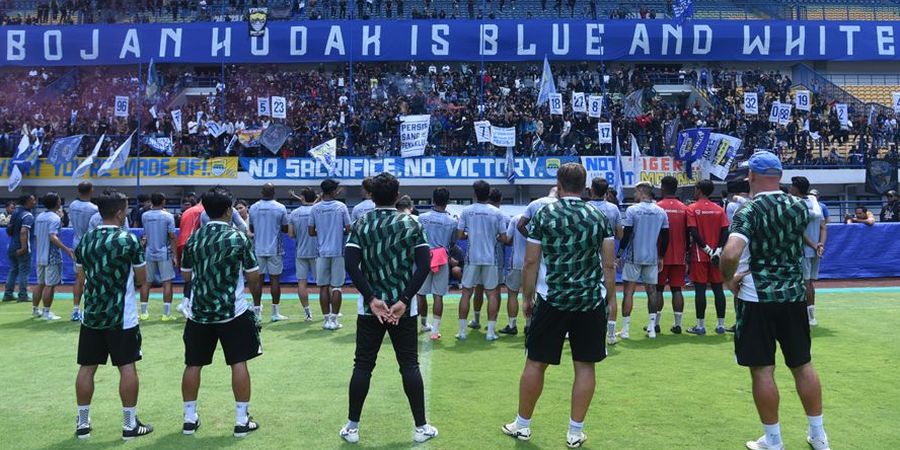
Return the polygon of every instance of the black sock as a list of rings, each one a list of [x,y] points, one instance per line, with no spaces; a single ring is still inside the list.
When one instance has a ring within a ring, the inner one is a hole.
[[[725,318],[726,312],[726,296],[725,296],[722,284],[713,284],[712,287],[715,299],[715,306],[717,318]]]
[[[695,299],[696,317],[699,319],[705,319],[705,312],[707,304],[706,297],[706,283],[695,283]]]

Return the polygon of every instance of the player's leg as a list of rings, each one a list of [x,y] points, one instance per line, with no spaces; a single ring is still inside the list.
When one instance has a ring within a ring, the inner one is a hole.
[[[149,320],[149,298],[152,285],[156,278],[157,270],[156,263],[153,261],[147,261],[146,267],[147,277],[145,282],[140,288],[140,320]]]
[[[164,317],[171,318],[171,306],[173,299],[173,285],[172,280],[167,280],[162,282],[163,292],[163,301]]]
[[[421,325],[420,331],[424,333],[425,332],[430,332],[431,329],[427,321],[427,314],[428,310],[427,297],[426,295],[417,295],[416,297],[418,312],[419,317]]]
[[[568,323],[569,339],[574,366],[574,380],[572,389],[570,421],[567,436],[567,447],[579,447],[586,441],[586,436],[583,431],[583,424],[595,391],[595,365],[606,358],[606,349],[603,343],[603,329],[602,324],[607,321],[607,315],[604,307],[591,311],[568,313],[569,317]]]
[[[695,280],[694,281],[696,318],[697,320],[696,326],[687,330],[688,333],[699,335],[703,335],[706,333],[705,324],[705,313],[707,304],[706,297],[706,283]]]
[[[306,321],[311,321],[312,319],[311,311],[309,305],[308,281],[308,277],[311,269],[309,264],[309,260],[305,259],[297,258],[295,263],[298,287],[298,295],[302,308],[303,306]]]
[[[3,299],[5,301],[10,301],[15,299],[14,294],[19,271],[20,259],[18,255],[16,255],[15,251],[8,251],[7,255],[10,262],[10,266],[5,285],[5,291]]]
[[[474,315],[473,321],[468,326],[473,329],[480,329],[480,316],[483,308],[484,300],[484,287],[481,283],[474,287],[474,299],[473,303]]]
[[[815,448],[828,448],[828,441],[823,424],[823,415],[821,385],[816,371],[810,362],[799,367],[791,368],[792,373],[795,380],[795,387],[800,398],[808,420],[808,442]]]
[[[583,432],[583,425],[593,397],[595,392],[596,377],[595,370],[595,364],[586,362],[573,361],[574,367],[574,379],[571,396],[571,406],[569,428],[567,435],[567,444],[571,447],[578,447],[587,439]]]
[[[221,343],[226,364],[231,367],[232,375],[232,388],[235,400],[236,417],[233,435],[237,437],[243,437],[256,430],[259,426],[249,415],[248,411],[251,395],[251,376],[246,362],[262,354],[258,330],[255,319],[255,315],[248,311],[229,322],[222,324],[217,324],[213,327]]]
[[[323,316],[323,329],[327,330],[332,329],[331,298],[331,288],[329,284],[331,280],[331,263],[330,258],[320,257],[316,259],[316,282],[319,288],[319,301]]]
[[[469,264],[464,267],[461,284],[463,286],[459,307],[459,331],[457,335],[457,339],[465,339],[466,335],[467,319],[469,311],[469,303],[474,291],[478,284],[477,279],[479,275],[479,266]]]
[[[85,439],[90,437],[91,430],[90,415],[90,407],[94,391],[94,378],[98,365],[80,365],[76,378],[75,388],[76,392],[77,412],[76,436],[80,439]]]
[[[44,283],[46,271],[46,266],[38,265],[37,268],[37,284],[34,290],[32,297],[33,316],[40,318],[43,316],[40,307],[43,298],[43,293],[45,285]]]
[[[808,315],[810,325],[817,325],[817,322],[815,318],[815,286],[814,281],[811,279],[807,281],[806,299]]]
[[[658,301],[657,294],[661,295],[657,289],[657,286],[652,281],[648,283],[644,283],[644,287],[648,300],[648,324],[647,329],[648,337],[655,338],[657,333],[656,329],[658,326],[657,322],[658,318]],[[652,280],[656,280],[656,275],[653,276]]]
[[[529,428],[531,419],[537,402],[541,396],[544,385],[545,372],[550,365],[546,363],[535,361],[529,358],[526,361],[525,367],[520,379],[518,408],[517,413],[517,422],[521,427],[524,423],[524,428]]]
[[[46,320],[57,320],[61,318],[53,313],[52,313],[51,309],[54,298],[56,286],[61,283],[62,267],[62,263],[61,262],[57,264],[50,264],[45,267],[45,272],[44,279],[45,285],[42,292],[43,318]]]
[[[672,294],[672,304],[674,312],[674,324],[671,330],[674,334],[680,334],[682,331],[682,327],[684,304],[683,292],[681,287],[670,287]]]
[[[135,327],[125,330],[109,330],[104,332],[112,364],[118,368],[120,376],[119,391],[123,409],[123,439],[128,440],[151,433],[154,428],[150,425],[141,423],[137,414],[137,406],[139,387],[139,379],[135,363],[141,359],[141,345],[142,341],[139,327]]]
[[[440,329],[441,320],[443,313],[443,298],[449,292],[450,270],[449,265],[443,265],[437,273],[433,273],[428,277],[432,280],[429,284],[429,290],[433,296],[433,307],[431,329],[431,339],[436,340],[441,338]]]
[[[626,281],[624,285],[623,300],[622,308],[623,322],[622,330],[619,336],[623,339],[628,339],[630,330],[630,318],[633,307],[633,296],[636,289],[636,283],[633,281]]]
[[[769,446],[764,448],[781,448],[782,444],[778,411],[780,398],[774,375],[775,366],[762,366],[758,367],[751,367],[750,370],[752,381],[752,393],[759,417],[763,425],[765,435],[758,440],[764,442]]]
[[[343,257],[336,257],[332,259],[331,275],[332,273],[331,284],[331,300],[332,322],[334,330],[342,327],[339,321],[340,314],[342,303],[342,287],[346,281],[345,262]]]
[[[200,427],[200,419],[197,413],[197,403],[199,390],[201,383],[201,374],[203,366],[211,364],[213,355],[218,344],[218,338],[215,324],[200,324],[188,318],[183,333],[185,371],[184,369],[181,386],[184,410],[183,423],[183,434],[193,434]]]
[[[717,318],[717,325],[715,330],[717,334],[722,334],[726,333],[725,320],[727,306],[726,305],[726,298],[722,283],[712,283],[711,286],[714,296],[715,307]]]
[[[435,294],[433,296],[432,318],[431,331],[431,337],[433,341],[441,337],[440,331],[440,327],[441,319],[443,311],[443,296]]]
[[[75,281],[73,287],[73,311],[71,319],[73,321],[81,321],[81,310],[80,306],[84,288],[84,276],[75,269]]]
[[[486,335],[486,340],[497,340],[499,337],[496,333],[496,324],[499,313],[500,305],[500,296],[501,292],[499,274],[499,270],[493,266],[484,266],[482,284],[486,295],[488,299],[488,321]]]
[[[289,318],[281,314],[280,309],[281,290],[280,279],[283,272],[283,257],[279,255],[269,257],[268,266],[269,264],[268,270],[270,281],[270,288],[272,299],[272,321],[285,320]]]
[[[507,305],[508,323],[506,327],[499,331],[500,333],[514,335],[518,334],[517,325],[517,318],[519,311],[519,307],[518,296],[522,277],[520,269],[511,269],[506,279],[507,293]]]
[[[617,293],[615,292],[607,295],[613,300],[607,303],[608,310],[607,325],[607,345],[615,345],[617,341],[616,338],[616,325],[618,309],[617,298]]]
[[[416,334],[416,327],[415,318],[401,318],[397,326],[388,327],[388,331],[399,367],[403,386],[414,419],[415,431],[415,441],[424,442],[437,436],[437,430],[427,425],[425,410],[424,384],[421,374],[418,361],[418,342]]]
[[[386,331],[386,326],[380,323],[375,316],[363,315],[357,315],[357,322],[356,345],[353,371],[351,377],[349,387],[349,400],[348,423],[340,430],[340,436],[349,442],[358,442],[359,438],[358,432],[362,409],[369,390],[371,375],[376,363],[378,353]]]

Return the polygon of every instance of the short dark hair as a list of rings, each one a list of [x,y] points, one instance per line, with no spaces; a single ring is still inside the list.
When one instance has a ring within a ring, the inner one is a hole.
[[[95,201],[98,207],[99,213],[104,220],[109,220],[115,217],[118,212],[127,209],[128,198],[125,194],[115,190],[105,190]]]
[[[80,183],[79,184],[77,189],[79,194],[84,195],[91,193],[93,189],[93,184],[89,181],[84,181]]]
[[[315,192],[311,189],[307,187],[302,190],[300,194],[301,196],[306,202],[311,203],[315,201],[316,197],[316,196]]]
[[[329,195],[334,194],[337,190],[340,184],[339,182],[333,179],[329,178],[321,182],[320,186],[323,194]]]
[[[800,195],[808,195],[810,186],[810,181],[804,176],[796,176],[791,178],[791,185],[796,188]]]
[[[411,198],[407,195],[403,195],[397,200],[396,205],[397,210],[407,210],[414,211],[414,206]]]
[[[23,195],[22,195],[18,198],[17,203],[22,206],[23,206],[29,202],[35,196],[32,194],[25,194]]]
[[[43,196],[41,200],[42,205],[47,209],[51,210],[57,208],[60,203],[60,196],[55,192],[49,192]]]
[[[249,203],[245,200],[243,199],[239,199],[235,201],[235,206],[240,205],[242,205],[246,207],[249,207]]]
[[[697,181],[696,187],[705,197],[709,197],[713,193],[714,189],[714,185],[712,181],[707,179]]]
[[[207,191],[202,198],[202,203],[206,213],[212,219],[222,218],[230,207],[233,205],[233,196],[229,190],[223,186],[215,186]]]
[[[444,207],[449,203],[450,193],[448,189],[444,187],[439,187],[434,190],[432,198],[433,204],[437,206]]]
[[[370,184],[372,199],[377,206],[392,206],[396,203],[400,185],[398,179],[390,173],[383,172],[372,179]]]
[[[263,199],[273,199],[275,196],[275,186],[271,183],[267,183],[262,186],[261,193]]]
[[[479,180],[473,183],[473,188],[475,196],[477,201],[481,202],[485,202],[489,200],[490,193],[491,187],[489,183],[483,180]]]
[[[864,213],[868,212],[867,208],[864,206],[857,206],[856,209],[862,210],[860,211]]]
[[[495,188],[491,188],[490,192],[489,193],[489,201],[495,203],[501,203],[503,198],[502,192],[499,189]]]
[[[749,182],[745,179],[727,181],[727,192],[732,194],[743,193],[749,192]]]
[[[570,193],[583,192],[586,182],[586,173],[585,169],[581,164],[573,163],[566,163],[559,168],[557,174],[557,179],[563,191]]]
[[[605,178],[601,177],[596,177],[592,179],[591,187],[591,191],[595,196],[600,197],[604,197],[607,193],[609,189],[609,183]]]
[[[156,192],[151,195],[150,200],[152,205],[155,206],[163,206],[165,203],[167,198],[165,194],[161,192]]]
[[[678,180],[674,176],[668,175],[662,178],[660,182],[662,194],[664,195],[673,195],[677,192],[678,186]]]
[[[150,196],[146,194],[139,194],[137,197],[137,201],[140,205],[140,203],[144,203],[151,200]]]
[[[368,192],[371,192],[371,189],[372,177],[367,177],[362,180],[361,186],[364,191]]]

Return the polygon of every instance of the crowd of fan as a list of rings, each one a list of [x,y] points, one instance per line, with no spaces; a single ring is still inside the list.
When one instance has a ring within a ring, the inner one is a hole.
[[[831,101],[815,94],[811,112],[795,111],[786,127],[768,122],[768,108],[773,100],[793,103],[790,77],[774,72],[688,69],[677,66],[606,66],[585,63],[553,66],[557,89],[564,95],[565,115],[550,115],[548,105],[536,106],[541,64],[487,63],[483,65],[410,63],[355,64],[351,71],[349,66],[238,65],[210,68],[159,65],[160,93],[150,101],[145,94],[146,67],[9,70],[0,72],[0,154],[11,156],[23,124],[47,145],[55,138],[76,134],[124,136],[139,128],[142,135],[172,136],[178,156],[256,155],[269,153],[257,147],[245,148],[231,137],[241,130],[263,129],[275,122],[282,122],[294,132],[279,153],[282,157],[303,156],[311,147],[336,137],[340,154],[377,157],[399,154],[399,117],[409,114],[431,114],[427,155],[502,155],[506,149],[476,143],[473,122],[488,119],[493,125],[517,127],[517,156],[570,155],[613,155],[614,145],[597,145],[597,121],[612,121],[615,138],[622,143],[623,155],[630,152],[627,135],[634,134],[645,155],[662,156],[672,154],[674,130],[704,126],[743,139],[745,149],[766,148],[777,150],[785,162],[801,164],[861,164],[866,156],[883,150],[896,159],[900,130],[893,114],[878,114],[870,124],[866,112],[851,109],[852,125],[840,125]],[[603,119],[590,118],[584,113],[572,113],[570,93],[605,94]],[[257,116],[257,97],[285,96],[288,102],[287,120]],[[172,121],[173,99],[185,86],[201,86],[205,80],[210,96],[191,96],[176,108],[182,111],[182,129],[179,133]],[[654,83],[683,84],[695,87],[688,100],[665,101],[652,90]],[[742,108],[743,92],[750,90],[759,93],[761,115],[745,115]],[[112,106],[116,95],[130,96],[129,117],[115,117]],[[626,115],[627,97],[640,89],[644,93],[639,112]],[[216,138],[208,134],[207,121],[214,121],[226,131]],[[83,142],[82,153],[94,146],[90,137]],[[150,107],[155,105],[157,119],[151,118]],[[153,152],[145,147],[140,150],[145,155]],[[60,87],[60,78],[71,80]]]

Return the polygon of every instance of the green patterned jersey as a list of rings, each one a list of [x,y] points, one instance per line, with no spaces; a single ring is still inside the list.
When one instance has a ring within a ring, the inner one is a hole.
[[[94,329],[130,329],[138,324],[137,308],[132,268],[144,266],[144,252],[139,240],[136,236],[117,227],[103,225],[89,232],[82,237],[74,253],[76,265],[82,269],[85,277],[83,300],[83,326]]]
[[[735,213],[730,233],[747,241],[746,258],[742,258],[746,267],[739,267],[739,270],[750,270],[750,279],[745,278],[740,297],[743,301],[776,302],[805,302],[806,290],[802,272],[802,264],[804,243],[803,238],[809,218],[808,208],[802,199],[777,191],[758,194]]]
[[[192,273],[191,292],[191,320],[200,323],[226,322],[244,313],[248,308],[244,290],[244,272],[252,272],[259,269],[252,242],[245,234],[222,222],[211,221],[192,234],[188,240],[184,249],[182,259],[182,271]]]
[[[352,226],[347,246],[359,248],[362,254],[361,269],[376,297],[385,301],[389,306],[395,304],[411,281],[414,269],[416,248],[428,245],[424,230],[421,224],[409,215],[401,213],[394,209],[377,208],[358,219]],[[360,299],[358,308],[360,314],[371,314],[368,305]],[[417,315],[416,301],[411,301],[407,315]]]
[[[606,293],[601,259],[597,257],[605,239],[614,239],[612,226],[607,218],[599,209],[575,197],[566,197],[557,202],[550,203],[539,210],[529,224],[528,242],[541,245],[543,259],[536,290],[538,294],[556,308],[565,311],[590,311],[605,306]]]

